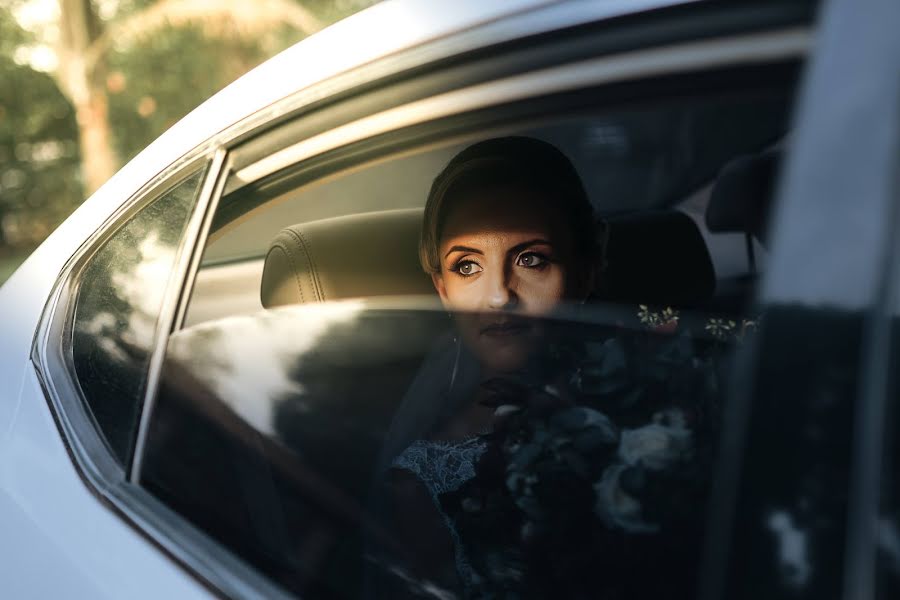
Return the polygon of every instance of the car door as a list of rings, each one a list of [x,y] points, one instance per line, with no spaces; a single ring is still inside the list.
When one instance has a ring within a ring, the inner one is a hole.
[[[853,2],[835,0],[823,4],[815,53],[798,107],[797,125],[779,194],[780,202],[771,224],[774,238],[769,272],[761,299],[764,309],[762,331],[754,349],[746,353],[733,388],[734,400],[726,440],[709,567],[713,575],[707,597],[827,598],[888,598],[896,594],[895,495],[896,446],[885,445],[895,434],[896,336],[898,133],[900,129],[900,44],[890,25],[900,19],[900,6],[893,2],[872,2],[864,12]]]
[[[147,365],[156,345],[166,294],[173,292],[171,275],[203,213],[196,209],[209,199],[210,156],[200,153],[194,159],[163,172],[113,215],[67,266],[48,303],[42,330],[36,334],[41,349],[55,357],[81,355],[71,364],[76,370],[37,370],[26,364],[17,404],[10,402],[13,417],[0,440],[3,478],[0,517],[5,534],[0,565],[6,585],[4,593],[12,597],[155,597],[159,593],[182,597],[205,597],[206,591],[128,524],[134,516],[111,510],[105,498],[124,477],[147,379]],[[61,397],[79,403],[81,384],[96,403],[78,411],[46,413],[47,402]],[[84,328],[66,328],[67,334],[47,338],[50,325],[71,320],[73,312]],[[100,345],[118,345],[120,360],[109,360]],[[90,468],[88,472],[72,470],[72,463]],[[36,364],[46,364],[46,355],[33,357]],[[65,298],[79,297],[78,309]],[[72,375],[95,372],[87,379]],[[121,360],[127,354],[138,361]],[[133,295],[121,295],[129,287]]]

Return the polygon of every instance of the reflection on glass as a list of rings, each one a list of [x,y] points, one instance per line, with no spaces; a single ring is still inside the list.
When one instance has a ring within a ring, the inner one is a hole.
[[[641,314],[583,307],[551,317],[523,319],[490,343],[516,347],[517,362],[501,373],[487,368],[472,340],[458,334],[460,320],[486,318],[473,313],[451,316],[430,304],[397,308],[386,301],[287,307],[248,317],[233,317],[173,334],[151,423],[142,481],[149,490],[288,589],[304,595],[338,597],[549,597],[694,598],[710,473],[717,442],[723,373],[730,350],[747,332],[711,334],[710,321],[698,316],[642,308]]]
[[[900,462],[900,437],[898,437],[897,401],[898,391],[898,356],[894,340],[898,338],[898,321],[894,318],[891,324],[892,346],[888,373],[890,374],[889,385],[886,391],[887,409],[884,416],[885,428],[883,462],[881,472],[879,513],[873,534],[876,551],[876,587],[874,597],[878,600],[886,600],[896,598],[900,593],[900,479],[897,475],[897,467]]]
[[[153,346],[157,321],[174,262],[202,176],[202,171],[195,173],[139,213],[114,234],[91,259],[81,275],[74,317],[73,346],[73,361],[78,380],[89,408],[114,453],[123,463],[127,461],[146,378],[149,356]]]
[[[805,586],[810,577],[811,571],[808,555],[808,541],[806,533],[796,525],[795,520],[788,511],[776,510],[768,517],[768,527],[775,536],[777,541],[778,555],[781,567],[782,579],[789,587],[801,587]]]
[[[879,549],[883,556],[884,562],[889,572],[896,577],[900,576],[900,533],[897,522],[895,518],[880,518],[878,524],[878,531],[877,536]]]
[[[336,327],[343,325],[351,327],[363,306],[362,302],[349,301],[344,303],[314,305],[307,309],[307,319],[287,319],[277,310],[252,319],[232,319],[224,329],[220,323],[202,324],[191,329],[189,333],[173,336],[167,354],[169,362],[190,365],[191,372],[196,374],[199,384],[209,389],[223,402],[257,430],[269,435],[275,435],[275,406],[287,398],[296,398],[295,410],[305,410],[303,398],[306,391],[302,383],[291,378],[291,370],[296,359],[320,346],[322,336],[328,334]]]

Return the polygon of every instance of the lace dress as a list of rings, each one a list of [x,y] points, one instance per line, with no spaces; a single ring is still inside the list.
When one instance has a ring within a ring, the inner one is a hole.
[[[457,573],[467,594],[476,588],[480,579],[467,558],[455,523],[441,508],[439,497],[443,494],[456,491],[465,483],[475,477],[475,465],[487,448],[486,443],[474,436],[461,441],[439,441],[419,440],[415,441],[393,461],[392,466],[412,473],[423,483],[449,530],[453,542]]]

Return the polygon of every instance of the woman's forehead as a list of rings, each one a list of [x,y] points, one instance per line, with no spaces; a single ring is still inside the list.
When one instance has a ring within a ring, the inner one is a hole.
[[[564,236],[562,215],[552,199],[541,193],[517,188],[496,188],[470,194],[456,200],[447,212],[441,234],[441,245],[446,245],[451,240],[469,236],[477,237],[503,233],[518,237],[528,235],[554,242],[559,238]]]

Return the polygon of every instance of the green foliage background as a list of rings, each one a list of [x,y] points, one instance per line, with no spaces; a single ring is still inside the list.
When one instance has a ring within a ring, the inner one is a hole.
[[[78,131],[73,109],[57,87],[53,77],[16,60],[17,49],[35,43],[35,35],[20,28],[10,8],[24,0],[5,0],[6,6],[0,4],[0,283],[19,260],[45,238],[84,198],[78,143]],[[116,43],[106,60],[108,100],[114,147],[121,166],[201,102],[258,64],[304,37],[304,33],[287,27],[276,28],[250,40],[245,36],[210,33],[200,23],[177,27],[170,26],[128,43]],[[327,25],[374,3],[375,0],[295,0]],[[111,22],[153,5],[158,0],[118,0]]]
[[[27,249],[44,237],[81,202],[80,160],[77,139],[77,126],[72,108],[60,92],[51,76],[17,63],[13,58],[16,48],[33,41],[30,35],[20,28],[7,10],[0,9],[0,257]]]

